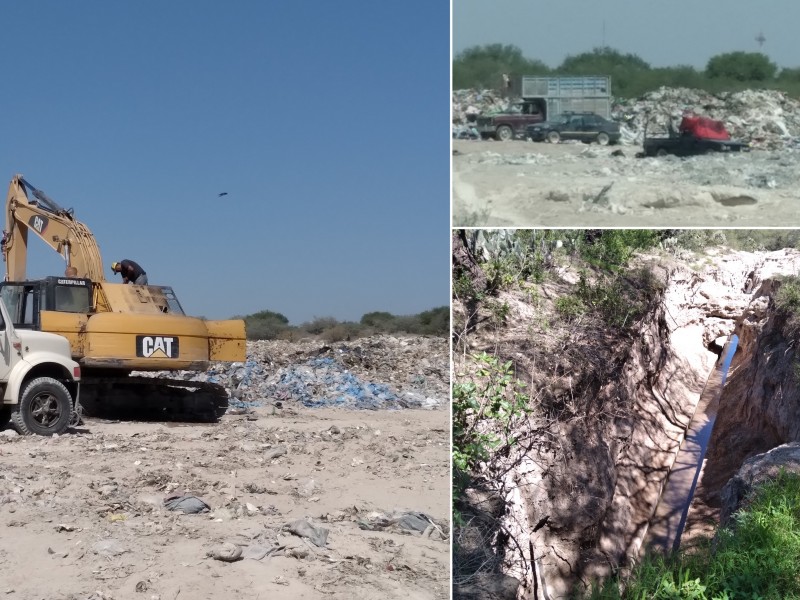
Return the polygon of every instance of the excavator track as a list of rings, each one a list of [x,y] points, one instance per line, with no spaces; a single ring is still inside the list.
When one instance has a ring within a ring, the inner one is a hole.
[[[131,376],[110,377],[104,376],[89,376],[81,379],[80,402],[83,416],[111,419],[157,421],[216,422],[226,411],[229,405],[227,390],[220,384],[155,377]]]

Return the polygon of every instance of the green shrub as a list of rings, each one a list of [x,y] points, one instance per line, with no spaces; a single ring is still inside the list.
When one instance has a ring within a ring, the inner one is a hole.
[[[617,581],[609,581],[601,588],[593,589],[590,597],[594,600],[638,600],[661,599],[730,600],[738,599],[800,600],[800,475],[781,472],[777,478],[764,484],[734,517],[734,525],[719,531],[713,544],[710,539],[692,549],[683,551],[670,558],[656,554],[646,555],[623,585],[625,592],[621,595]]]
[[[245,325],[248,339],[277,339],[279,336],[288,326],[289,321],[283,314],[267,310],[264,310],[244,317]]]
[[[785,318],[782,330],[784,335],[788,338],[796,340],[800,335],[800,278],[794,276],[790,276],[782,279],[780,287],[777,292],[775,299],[776,308],[782,315]]]
[[[775,298],[776,308],[780,311],[789,315],[800,315],[800,278],[794,276],[784,277],[782,281]]]
[[[742,82],[761,82],[775,79],[777,67],[764,53],[751,53],[738,51],[716,55],[710,58],[706,67],[706,75],[712,79],[730,79]]]
[[[586,307],[580,298],[574,295],[566,295],[556,299],[555,304],[555,309],[561,318],[568,322],[574,321],[577,318],[586,313]]]
[[[350,328],[343,324],[338,324],[330,328],[324,330],[321,335],[322,339],[328,342],[337,342],[351,339],[357,331]]]
[[[655,230],[620,230],[603,230],[588,243],[582,246],[581,250],[582,254],[587,261],[606,270],[617,270],[625,265],[636,250],[648,249],[657,245],[662,236],[662,232]],[[590,232],[588,235],[593,236]]]
[[[472,357],[478,367],[474,379],[454,383],[452,387],[452,400],[454,486],[465,480],[464,476],[480,461],[487,460],[492,452],[503,446],[510,446],[516,443],[512,430],[517,418],[529,411],[529,397],[522,392],[525,385],[514,377],[511,361],[501,362],[498,357],[483,352]],[[454,488],[454,497],[460,495],[462,489]]]

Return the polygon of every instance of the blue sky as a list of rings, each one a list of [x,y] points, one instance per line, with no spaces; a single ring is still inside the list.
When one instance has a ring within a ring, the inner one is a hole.
[[[453,0],[453,50],[458,52],[470,46],[494,43],[517,45],[527,58],[536,58],[555,68],[569,55],[589,51],[604,44],[626,53],[635,53],[655,67],[687,65],[704,68],[711,56],[730,51],[763,52],[780,67],[800,67],[800,56],[797,52],[797,24],[800,20],[800,3],[795,0],[702,0],[674,0],[667,2],[652,0],[504,0],[500,3],[481,0]],[[762,32],[766,40],[761,47],[755,39]]]
[[[320,315],[353,320],[374,309],[407,315],[449,303],[449,7],[446,2],[288,1],[137,0],[131,2],[40,0],[3,4],[2,71],[0,174],[6,183],[18,172],[87,224],[97,238],[106,265],[123,258],[133,258],[147,270],[150,283],[172,285],[188,313],[215,318],[275,309],[296,324]],[[31,278],[64,272],[61,258],[37,239],[31,246],[28,274]]]

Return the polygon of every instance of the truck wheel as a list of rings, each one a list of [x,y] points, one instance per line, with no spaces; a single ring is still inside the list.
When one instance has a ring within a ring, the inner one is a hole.
[[[496,133],[498,140],[503,141],[507,141],[513,138],[513,131],[510,126],[502,125],[497,128]]]
[[[603,146],[608,145],[609,141],[609,137],[607,133],[603,132],[601,132],[597,134],[596,140],[598,144]]]
[[[547,140],[551,143],[558,143],[560,140],[560,135],[558,131],[549,131],[547,135]]]
[[[12,410],[10,405],[0,405],[0,429],[5,429],[9,422],[11,417]]]
[[[659,157],[663,157],[668,155],[668,152],[663,148],[658,148],[656,152],[655,151],[655,155]]]
[[[36,434],[46,436],[63,433],[67,428],[71,419],[73,402],[70,393],[62,383],[55,379],[48,377],[41,377],[28,382],[22,393],[19,403],[13,407],[11,418],[12,423],[19,433],[25,435]]]

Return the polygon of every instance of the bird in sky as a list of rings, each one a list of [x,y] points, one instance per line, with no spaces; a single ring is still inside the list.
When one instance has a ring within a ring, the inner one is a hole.
[[[228,195],[228,193],[226,192],[222,192],[218,194],[218,197],[220,197]]]

